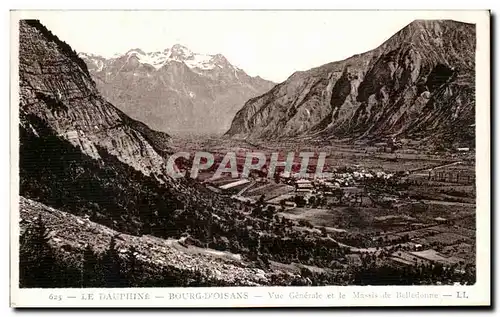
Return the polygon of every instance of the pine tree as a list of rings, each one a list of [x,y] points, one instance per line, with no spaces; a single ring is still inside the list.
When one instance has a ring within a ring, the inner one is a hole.
[[[141,264],[139,260],[138,262],[137,255],[137,249],[132,245],[129,249],[127,253],[127,270],[126,275],[128,283],[130,287],[136,287],[140,286],[140,278],[141,270],[140,268]]]
[[[126,287],[126,279],[123,271],[120,257],[116,248],[116,238],[112,237],[109,247],[102,259],[103,271],[105,287]]]
[[[47,229],[40,215],[32,226],[28,227],[24,233],[20,236],[20,262],[19,273],[20,287],[39,287],[43,288],[56,286],[54,281],[55,275],[55,269],[57,265],[54,253],[48,242],[50,239]]]
[[[82,259],[83,257],[81,280],[81,287],[100,287],[104,286],[102,272],[101,264],[98,257],[95,253],[90,245],[88,245],[83,252]]]

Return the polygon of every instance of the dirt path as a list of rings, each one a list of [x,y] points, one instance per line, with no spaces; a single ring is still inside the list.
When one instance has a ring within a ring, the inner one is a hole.
[[[421,171],[430,171],[438,168],[442,168],[457,165],[465,163],[462,161],[458,161],[450,163],[442,164],[435,166],[428,168],[430,167],[427,167],[411,170],[410,173],[413,173]]]
[[[477,205],[474,203],[456,202],[447,201],[437,200],[420,200],[423,202],[427,204],[436,204],[450,206],[467,206],[474,207]]]

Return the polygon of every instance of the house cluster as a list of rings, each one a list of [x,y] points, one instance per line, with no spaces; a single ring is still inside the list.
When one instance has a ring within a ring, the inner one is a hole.
[[[260,200],[264,197],[264,203],[271,205],[276,205],[280,206],[284,204],[290,207],[296,206],[292,202],[298,199],[306,204],[313,201],[326,203],[328,197],[332,197],[327,201],[342,203],[359,202],[362,195],[363,188],[358,187],[363,181],[380,179],[385,180],[392,178],[395,175],[381,171],[375,172],[370,172],[365,170],[355,171],[332,174],[328,177],[297,178],[295,174],[287,172],[280,173],[279,178],[272,179],[261,177],[254,177],[239,179],[222,178],[217,180],[213,180],[206,184],[207,188],[215,192],[225,195],[229,195],[234,200],[247,204],[253,204]]]
[[[394,174],[381,171],[374,172],[370,172],[363,170],[357,171],[334,174],[330,177],[326,178],[298,179],[295,179],[288,174],[282,173],[281,180],[289,184],[294,184],[297,188],[302,190],[314,188],[329,189],[333,190],[337,188],[354,186],[360,182],[367,180],[376,179],[388,180],[394,177]]]

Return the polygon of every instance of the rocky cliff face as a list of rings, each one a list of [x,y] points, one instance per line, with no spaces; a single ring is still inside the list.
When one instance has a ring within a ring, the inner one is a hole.
[[[296,137],[315,137],[323,139],[404,137],[414,139],[431,139],[441,142],[466,144],[474,143],[475,95],[475,25],[449,20],[419,20],[411,23],[374,50],[303,72],[297,72],[262,96],[249,100],[236,115],[226,135],[237,138],[274,139]]]
[[[87,64],[91,75],[104,96],[127,114],[147,124],[154,129],[175,133],[198,133],[221,134],[228,129],[232,119],[243,103],[247,100],[268,91],[274,84],[259,77],[251,77],[242,70],[234,66],[222,55],[208,55],[195,53],[183,46],[177,44],[172,47],[159,52],[146,53],[139,49],[133,49],[124,54],[107,59],[96,55],[81,53],[81,57]]]
[[[143,124],[130,118],[101,97],[89,73],[85,64],[67,44],[61,41],[36,20],[22,20],[19,26],[19,44],[20,119],[22,128],[36,135],[40,133],[33,119],[41,120],[57,134],[81,149],[83,153],[97,159],[99,158],[98,147],[103,148],[123,162],[148,175],[152,172],[162,174],[164,170],[163,152],[167,150],[168,134],[153,131]]]

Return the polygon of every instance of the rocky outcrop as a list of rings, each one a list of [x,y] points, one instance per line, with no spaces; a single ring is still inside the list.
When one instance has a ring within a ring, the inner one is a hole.
[[[221,134],[227,130],[234,116],[245,101],[268,91],[275,84],[259,77],[251,77],[241,69],[234,66],[221,54],[214,55],[198,54],[181,45],[177,44],[160,52],[146,53],[139,49],[133,49],[124,54],[109,58],[84,53],[80,53],[81,58],[87,63],[91,75],[104,96],[128,115],[145,123],[154,129],[171,133]]]
[[[322,139],[403,137],[414,139],[430,139],[440,142],[465,144],[474,143],[475,100],[475,25],[448,20],[419,20],[411,23],[374,50],[303,72],[297,72],[265,94],[249,100],[236,115],[226,135],[236,138],[261,139],[274,139],[298,137],[314,137]]]
[[[136,251],[137,260],[161,272],[162,268],[172,269],[187,273],[196,271],[215,281],[220,285],[235,286],[248,286],[269,285],[274,281],[279,280],[285,284],[294,280],[298,276],[292,273],[276,270],[264,270],[249,266],[239,255],[210,249],[204,249],[184,244],[172,239],[166,240],[147,235],[141,236],[134,236],[121,233],[83,218],[53,208],[20,196],[20,229],[21,233],[40,217],[46,226],[52,247],[65,258],[73,258],[76,262],[80,261],[80,256],[88,245],[97,253],[102,253],[106,251],[112,237],[116,237],[117,244],[116,246],[120,253],[125,255],[132,246]]]
[[[164,133],[150,130],[147,126],[130,118],[104,99],[99,93],[89,73],[85,64],[67,44],[61,41],[36,20],[21,20],[19,27],[19,51],[20,119],[22,127],[37,134],[37,128],[32,118],[36,118],[74,145],[80,148],[82,152],[96,159],[99,158],[98,147],[103,148],[123,162],[148,175],[152,172],[162,174],[164,170],[163,152],[167,151],[169,136]]]

